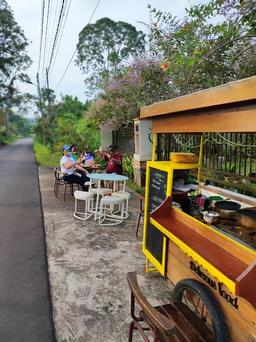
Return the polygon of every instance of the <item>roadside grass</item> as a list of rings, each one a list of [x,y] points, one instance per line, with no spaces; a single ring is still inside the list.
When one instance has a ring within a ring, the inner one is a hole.
[[[44,145],[39,142],[35,140],[33,146],[36,158],[37,164],[41,166],[52,167],[54,167],[59,166],[60,154],[61,153],[52,152],[48,146]]]

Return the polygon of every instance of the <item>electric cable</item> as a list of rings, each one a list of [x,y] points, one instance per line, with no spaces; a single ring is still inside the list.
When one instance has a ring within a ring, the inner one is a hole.
[[[47,38],[48,34],[49,18],[50,10],[51,0],[48,0],[47,14],[46,21],[45,35],[44,40],[44,51],[43,56],[42,71],[42,75],[44,71],[44,70],[46,54]]]
[[[48,66],[48,72],[50,71],[53,58],[54,51],[56,47],[57,41],[58,36],[60,27],[61,19],[63,17],[63,13],[65,2],[65,0],[62,0],[61,10],[60,11],[57,27],[52,48],[51,52],[50,59]]]
[[[42,11],[41,22],[40,39],[39,53],[38,68],[38,74],[39,74],[41,62],[42,48],[43,39],[44,25],[44,14],[45,4],[45,0],[42,0]]]
[[[59,37],[58,42],[54,56],[54,57],[51,70],[49,76],[50,77],[52,73],[56,60],[56,59],[60,45],[60,43],[62,39],[63,34],[66,23],[70,8],[71,4],[71,0],[69,0],[69,3],[66,3],[66,5],[65,10],[67,7],[67,9],[64,20],[62,21],[63,23],[62,28],[61,26],[60,32],[61,32]]]
[[[63,73],[60,79],[60,80],[57,85],[56,88],[57,89],[61,83],[70,65],[77,51],[77,47],[76,46],[75,50],[72,55],[68,63],[66,68]],[[98,1],[89,20],[87,24],[88,25],[89,25],[96,11],[101,0],[98,0]]]

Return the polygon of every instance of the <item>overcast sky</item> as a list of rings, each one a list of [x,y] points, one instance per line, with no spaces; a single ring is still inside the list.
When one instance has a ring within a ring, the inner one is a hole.
[[[78,34],[88,22],[99,0],[71,0],[69,10],[55,62],[49,79],[50,87],[55,90],[56,94],[71,95],[76,96],[81,100],[85,102],[86,98],[84,94],[83,76],[79,68],[72,62],[58,88],[56,88],[75,50],[78,39]],[[139,30],[146,32],[146,27],[139,22],[149,23],[149,11],[147,8],[147,4],[162,10],[170,12],[178,17],[183,17],[186,7],[199,2],[194,0],[191,1],[187,0],[101,0],[91,21],[93,23],[103,17],[108,17],[116,21],[120,20],[125,21],[135,26]],[[28,54],[34,62],[28,71],[31,81],[36,84],[36,74],[38,69],[41,25],[42,0],[7,0],[14,13],[15,19],[24,31],[27,38],[31,43],[28,49]],[[52,41],[57,27],[53,26],[55,10],[58,18],[62,1],[60,0],[51,0],[50,22],[48,32],[48,48],[46,48],[45,61],[50,54]],[[21,90],[32,93],[36,93],[36,87],[28,84],[22,85]],[[43,80],[41,85],[44,86]],[[44,2],[48,4],[47,0]]]

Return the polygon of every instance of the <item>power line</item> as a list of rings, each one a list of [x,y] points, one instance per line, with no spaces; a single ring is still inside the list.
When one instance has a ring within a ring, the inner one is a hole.
[[[48,32],[49,18],[50,10],[51,0],[48,0],[47,16],[46,21],[45,35],[44,44],[44,51],[43,58],[42,71],[42,75],[44,71],[45,62],[46,52],[47,40]]]
[[[51,37],[49,44],[49,46],[51,46],[54,40],[54,29],[56,21],[58,8],[59,6],[60,0],[57,0],[55,9],[54,14],[53,20],[52,24]],[[50,59],[50,48],[49,50],[48,57],[48,62]]]
[[[38,68],[38,74],[40,70],[41,59],[42,49],[43,36],[44,28],[44,12],[45,4],[45,0],[42,0],[42,11],[41,22],[40,39],[39,55]]]
[[[69,4],[65,6],[67,7],[67,9],[64,21],[63,20],[63,24],[61,30],[60,29],[61,33],[60,36],[58,40],[58,43],[55,54],[53,61],[51,70],[50,75],[51,76],[53,68],[54,68],[55,63],[58,52],[60,45],[60,44],[63,34],[66,23],[67,18],[69,13],[71,2],[71,0],[69,0]]]
[[[77,47],[76,46],[75,50],[72,55],[64,72],[63,73],[61,78],[59,82],[56,87],[56,89],[58,88],[64,77],[74,57],[77,51]],[[89,20],[87,24],[88,25],[89,25],[94,15],[101,0],[98,0],[98,1]]]
[[[53,44],[51,53],[50,60],[48,66],[48,72],[49,72],[51,67],[54,51],[56,47],[57,40],[59,33],[60,26],[61,20],[63,16],[63,12],[64,8],[65,0],[62,0],[62,3],[59,17],[56,31]]]

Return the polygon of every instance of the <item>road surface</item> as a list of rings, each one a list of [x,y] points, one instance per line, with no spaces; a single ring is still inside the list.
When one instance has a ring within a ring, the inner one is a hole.
[[[38,178],[37,168],[32,147],[32,139],[28,138],[0,148],[0,342],[41,342],[55,341],[54,329],[52,320],[45,241]]]

